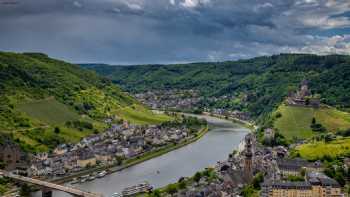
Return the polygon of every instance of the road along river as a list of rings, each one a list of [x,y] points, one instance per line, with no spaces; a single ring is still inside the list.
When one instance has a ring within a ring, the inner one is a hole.
[[[248,129],[230,121],[202,115],[197,117],[208,119],[207,120],[210,126],[209,132],[200,139],[193,143],[163,155],[144,162],[115,173],[108,175],[103,178],[81,184],[74,185],[74,187],[80,188],[84,190],[102,194],[107,197],[116,192],[120,193],[124,188],[130,186],[147,181],[156,188],[164,186],[170,183],[176,182],[181,177],[192,176],[198,171],[210,166],[214,166],[217,161],[226,159],[231,152],[235,149],[237,149],[240,142],[249,131]],[[55,191],[53,197],[69,197],[70,195]],[[39,191],[32,196],[37,197],[42,196]]]

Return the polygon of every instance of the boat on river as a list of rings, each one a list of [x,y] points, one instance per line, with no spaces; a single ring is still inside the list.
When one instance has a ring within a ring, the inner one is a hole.
[[[133,186],[125,188],[122,192],[122,196],[124,197],[133,196],[137,194],[143,193],[147,193],[151,191],[152,191],[153,187],[147,182],[146,182]]]
[[[111,197],[122,197],[122,195],[118,193],[114,193],[114,195],[113,193]]]
[[[71,184],[75,184],[79,183],[79,180],[76,178],[74,178],[71,183]]]
[[[93,181],[96,177],[92,175],[86,180],[91,181]]]
[[[107,175],[107,171],[103,171],[97,174],[97,178],[102,178]]]

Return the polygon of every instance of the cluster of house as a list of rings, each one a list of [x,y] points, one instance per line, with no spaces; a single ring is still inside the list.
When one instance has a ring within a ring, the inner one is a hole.
[[[189,129],[184,126],[175,128],[163,127],[158,125],[148,126],[136,126],[125,123],[121,125],[114,125],[104,133],[92,135],[84,138],[77,144],[62,144],[55,149],[52,154],[44,153],[40,153],[32,156],[29,172],[30,176],[64,175],[68,173],[79,171],[85,168],[100,165],[114,164],[118,162],[122,159],[126,159],[138,156],[146,152],[157,149],[166,144],[174,142],[178,142],[186,138],[192,137],[189,131]]]
[[[320,100],[317,96],[313,95],[312,94],[309,88],[307,80],[303,80],[301,83],[300,88],[298,91],[294,92],[290,92],[288,98],[287,96],[286,102],[288,105],[297,106],[308,106],[318,108],[320,105]]]
[[[182,190],[177,193],[176,196],[181,197],[217,197],[230,196],[232,188],[227,185],[223,184],[223,183],[220,179],[210,180],[206,177],[202,177],[199,181],[200,182],[193,182],[193,184],[185,189]],[[238,188],[235,189],[238,191]]]
[[[182,90],[172,89],[170,90],[161,90],[149,91],[142,93],[136,94],[135,97],[140,101],[145,104],[154,109],[188,109],[193,108],[201,101],[202,97],[199,96],[198,91],[192,90],[193,89],[186,90]]]
[[[225,118],[232,118],[241,120],[246,121],[252,120],[251,119],[250,114],[248,112],[244,112],[237,110],[233,110],[233,111],[221,108],[212,108],[214,109],[205,108],[204,111],[210,114],[215,115],[221,116]]]

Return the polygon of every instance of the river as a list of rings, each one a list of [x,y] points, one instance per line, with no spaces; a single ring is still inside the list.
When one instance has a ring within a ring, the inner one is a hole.
[[[97,179],[93,181],[74,186],[84,190],[102,194],[107,197],[116,192],[120,193],[123,188],[147,181],[154,187],[161,187],[177,181],[180,177],[191,176],[196,172],[210,166],[214,166],[217,161],[226,159],[231,152],[238,147],[239,143],[250,130],[230,121],[229,121],[207,116],[198,116],[207,119],[210,126],[209,132],[199,140],[193,143],[163,155],[109,175],[101,179]],[[70,195],[60,192],[55,191],[53,197],[69,197]],[[33,197],[40,197],[42,193],[38,192]]]

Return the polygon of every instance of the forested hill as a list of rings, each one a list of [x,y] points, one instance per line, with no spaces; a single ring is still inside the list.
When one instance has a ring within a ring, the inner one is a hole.
[[[125,119],[135,123],[145,124],[161,122],[168,119],[165,117],[156,115],[151,112],[109,80],[103,77],[98,76],[95,72],[82,69],[78,66],[54,59],[50,58],[46,54],[32,53],[20,54],[16,53],[0,52],[0,134],[8,134],[29,151],[44,151],[50,148],[54,148],[57,144],[65,142],[77,142],[83,137],[92,133],[102,131],[104,126],[103,121],[108,118],[112,118],[119,121]]]
[[[232,108],[249,111],[256,116],[270,112],[280,103],[290,90],[295,90],[303,79],[310,80],[310,87],[314,94],[320,94],[324,103],[346,110],[350,108],[350,56],[334,55],[324,56],[320,56],[304,54],[282,54],[266,57],[260,57],[247,60],[221,62],[215,63],[201,63],[170,65],[151,65],[129,66],[114,66],[90,64],[83,66],[94,70],[106,76],[130,92],[141,92],[150,89],[165,89],[169,88],[196,89],[201,91],[203,95],[212,96],[233,95],[241,99],[243,94],[246,99],[246,102],[233,102],[220,103],[220,105]]]

